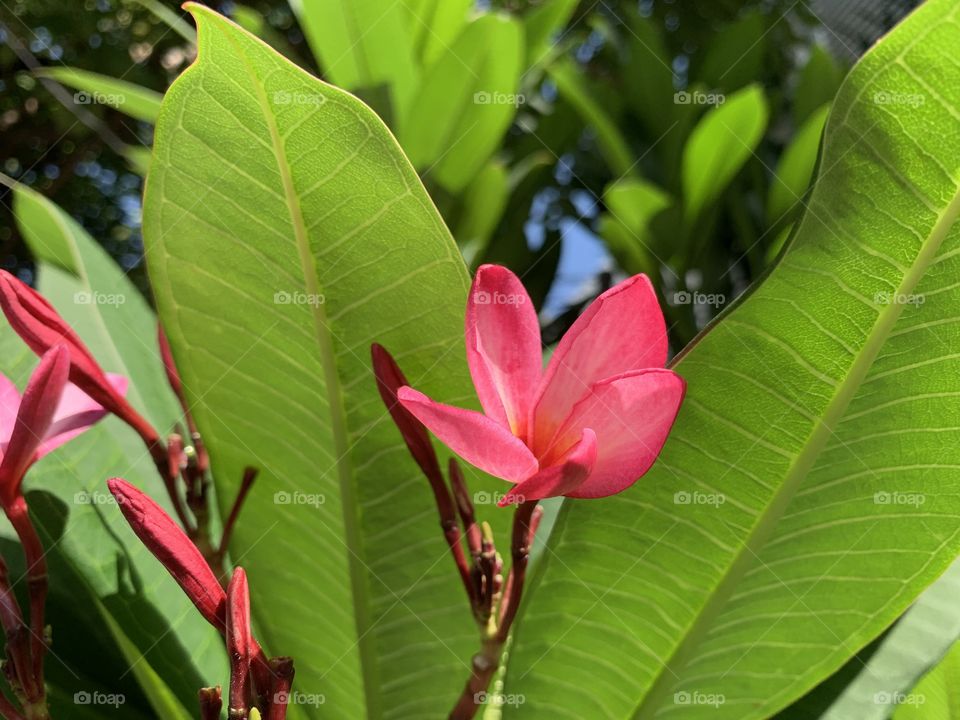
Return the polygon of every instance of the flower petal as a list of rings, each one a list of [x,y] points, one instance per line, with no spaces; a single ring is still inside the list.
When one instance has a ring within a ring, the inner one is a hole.
[[[538,470],[538,463],[528,448],[504,426],[480,413],[434,402],[421,393],[409,387],[401,387],[398,392],[398,398],[402,405],[425,425],[454,452],[473,465],[486,472],[500,478],[515,482],[522,481]]]
[[[80,434],[104,417],[108,412],[100,404],[93,400],[82,390],[72,383],[68,383],[65,387],[51,425],[37,451],[37,458],[42,457]],[[120,375],[108,373],[107,378],[110,383],[121,396],[125,396],[128,385],[127,378]]]
[[[576,404],[555,440],[558,448],[575,437],[581,428],[590,427],[597,435],[598,458],[587,481],[568,496],[579,498],[602,497],[620,492],[630,486],[652,466],[664,444],[676,417],[685,392],[685,381],[673,371],[662,369],[651,369],[620,375],[594,384],[589,394]]]
[[[545,468],[526,480],[515,485],[511,490],[498,504],[502,507],[512,504],[551,497],[567,495],[575,491],[586,481],[594,466],[597,458],[597,441],[595,433],[589,428],[583,428],[580,441],[569,452],[561,463]]]
[[[159,434],[124,398],[116,393],[105,373],[80,338],[44,297],[8,272],[0,270],[0,309],[5,315],[11,327],[36,354],[41,355],[58,344],[66,344],[70,353],[70,381],[77,385],[108,410],[129,424],[143,439],[148,446],[158,446]]]
[[[20,403],[20,394],[15,384],[8,378],[0,373],[0,450],[5,451],[15,424],[16,418]]]
[[[70,367],[70,352],[65,345],[58,345],[45,353],[26,385],[6,451],[0,464],[0,499],[7,506],[20,494],[20,488],[24,475],[36,458],[37,449],[48,430],[66,384]]]
[[[482,265],[477,272],[468,301],[465,325],[467,357],[472,378],[485,414],[510,428],[514,435],[524,439],[531,406],[541,377],[542,357],[539,324],[534,306],[519,279],[507,268],[495,265]]]
[[[640,369],[663,367],[667,359],[668,341],[664,318],[653,287],[646,275],[636,275],[620,283],[598,297],[577,320],[560,341],[543,377],[535,409],[536,437],[529,440],[539,457],[540,448],[578,400],[586,394],[592,384],[613,376]]]

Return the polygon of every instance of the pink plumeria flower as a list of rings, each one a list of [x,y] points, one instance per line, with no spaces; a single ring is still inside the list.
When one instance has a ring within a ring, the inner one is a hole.
[[[516,484],[500,505],[558,496],[595,499],[624,491],[649,470],[667,439],[685,393],[685,381],[664,366],[669,346],[664,319],[651,283],[644,274],[631,277],[598,297],[564,335],[544,372],[539,327],[534,306],[518,278],[505,267],[484,264],[477,273],[466,308],[466,344],[469,369],[484,413],[480,413],[437,403],[408,386],[397,391],[400,402],[454,452],[483,471]]]
[[[13,382],[0,374],[0,453],[3,459],[0,468],[0,502],[11,502],[18,495],[23,476],[30,465],[86,430],[106,415],[107,411],[76,386],[66,380],[69,367],[69,351],[63,344],[48,351],[29,381],[22,397]],[[127,378],[109,373],[107,379],[118,394],[125,395],[127,387]]]

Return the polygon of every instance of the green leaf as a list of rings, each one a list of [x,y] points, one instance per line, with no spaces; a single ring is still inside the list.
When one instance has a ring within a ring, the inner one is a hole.
[[[192,711],[198,687],[222,681],[227,668],[221,638],[202,618],[164,570],[134,536],[106,492],[105,479],[123,475],[165,504],[163,485],[138,436],[112,416],[41,460],[27,475],[26,488],[46,490],[31,498],[31,510],[39,516],[47,547],[54,547],[80,580],[71,579],[71,591],[79,601],[91,595],[105,622],[121,629],[131,652],[129,668],[135,659],[153,669],[152,674],[137,670],[136,677],[155,684],[144,689],[154,699],[175,697]],[[171,428],[178,415],[177,405],[167,386],[156,346],[154,315],[133,285],[106,254],[73,219],[41,195],[21,185],[14,185],[14,211],[19,227],[38,264],[39,289],[86,342],[105,369],[125,375],[131,380],[127,396],[162,433]],[[2,334],[2,371],[22,387],[36,363],[36,358],[7,327]],[[81,666],[87,658],[85,648],[77,648],[78,657],[55,645],[55,651]],[[171,702],[165,701],[154,710],[166,712]],[[56,632],[58,618],[49,618]],[[53,584],[64,579],[51,575]]]
[[[626,100],[643,123],[651,139],[655,140],[672,129],[679,115],[687,109],[675,104],[674,76],[669,53],[663,40],[660,28],[650,19],[635,14],[629,20],[629,31],[626,36],[628,54],[624,68],[623,77],[627,92]]]
[[[956,645],[939,665],[927,674],[911,693],[889,698],[896,707],[892,717],[895,720],[957,720],[960,716],[960,698],[956,691],[960,678],[960,645]]]
[[[768,118],[768,107],[760,85],[752,85],[726,98],[725,102],[713,108],[702,118],[693,131],[684,149],[682,164],[685,221],[691,226],[703,210],[717,199],[755,151],[766,129]]]
[[[510,179],[506,168],[502,162],[491,161],[476,177],[463,195],[463,210],[456,225],[455,236],[463,251],[468,265],[473,263],[471,258],[482,257],[509,201],[510,189]]]
[[[604,203],[609,212],[602,216],[600,222],[600,233],[623,268],[632,274],[640,273],[655,274],[659,265],[655,249],[657,242],[652,225],[658,215],[673,205],[674,199],[658,186],[645,180],[628,179],[611,183],[604,192]]]
[[[575,108],[586,123],[591,126],[596,133],[600,150],[611,171],[619,178],[629,174],[635,165],[634,156],[616,123],[591,93],[586,84],[578,66],[568,59],[563,59],[551,65],[548,69],[548,74],[556,85],[560,95]]]
[[[146,256],[159,310],[212,461],[221,507],[231,503],[246,464],[261,469],[234,535],[230,553],[249,571],[255,625],[269,651],[297,659],[297,691],[326,697],[322,707],[299,705],[303,717],[346,718],[381,717],[389,713],[437,717],[448,711],[466,679],[477,640],[464,593],[439,528],[432,495],[381,403],[369,364],[370,343],[379,341],[395,355],[413,385],[446,402],[476,405],[464,359],[462,327],[469,278],[457,248],[416,175],[383,123],[353,96],[316,80],[213,11],[190,3],[199,27],[199,57],[168,90],[158,124],[144,210]],[[510,518],[492,507],[479,509],[502,535]],[[471,489],[493,493],[504,484],[471,474]],[[277,97],[312,99],[298,103],[276,102]]]
[[[825,105],[814,113],[809,118],[798,130],[781,156],[771,183],[767,200],[767,221],[772,225],[794,209],[801,207],[801,201],[809,186],[815,167],[822,134],[829,110],[829,105]]]
[[[75,103],[87,105],[98,104],[107,105],[135,119],[150,123],[154,123],[159,112],[162,94],[127,81],[121,80],[104,75],[75,68],[63,66],[64,67],[48,67],[37,70],[36,74],[42,77],[48,77],[78,91],[74,96]]]
[[[153,14],[183,38],[194,45],[196,41],[196,34],[193,28],[181,17],[172,9],[163,4],[160,0],[133,0]]]
[[[491,13],[480,16],[468,24],[457,38],[424,73],[414,100],[401,120],[399,136],[401,144],[416,168],[451,192],[458,193],[471,181],[499,146],[523,98],[517,93],[523,56],[523,33],[520,24],[508,15]]]
[[[822,720],[883,720],[890,715],[890,703],[875,700],[907,695],[924,674],[936,665],[960,636],[960,611],[955,600],[960,592],[960,562],[955,562],[948,571],[926,590],[910,608],[880,640],[867,658],[854,657],[836,675],[850,673],[837,687],[831,678],[778,716],[784,720],[813,716],[813,711]]]
[[[793,120],[799,125],[804,124],[814,112],[825,104],[832,102],[843,79],[844,72],[827,49],[819,45],[812,45],[809,61],[800,72],[793,100]]]
[[[960,106],[960,67],[945,49],[960,44],[957,4],[949,0],[926,2],[859,62],[839,92],[825,132],[823,160],[807,211],[778,265],[673,364],[689,385],[686,400],[660,459],[651,472],[627,492],[606,500],[565,502],[545,556],[546,569],[525,600],[527,608],[512,649],[506,691],[525,694],[522,717],[698,718],[748,720],[770,716],[810,690],[891,624],[952,563],[960,549],[960,448],[950,441],[960,424],[956,378],[960,368],[960,285],[960,135],[930,131],[955,125]],[[875,102],[878,91],[912,100],[898,104]]]
[[[417,82],[417,71],[407,20],[401,3],[391,0],[291,0],[290,5],[297,17],[313,53],[321,66],[325,77],[332,83],[352,91],[386,85],[391,89],[394,110],[404,109],[410,101]]]
[[[468,20],[473,4],[473,0],[411,0],[402,4],[407,13],[407,21],[413,45],[415,57],[422,66],[428,66],[440,57],[445,49],[453,43]]]
[[[553,0],[533,8],[522,18],[525,31],[527,55],[526,66],[531,67],[536,66],[550,56],[556,37],[570,21],[579,4],[579,0]]]
[[[702,58],[694,58],[693,78],[711,90],[722,90],[729,93],[740,89],[756,80],[762,74],[764,57],[766,52],[766,22],[763,12],[753,11],[723,28],[712,36]]]

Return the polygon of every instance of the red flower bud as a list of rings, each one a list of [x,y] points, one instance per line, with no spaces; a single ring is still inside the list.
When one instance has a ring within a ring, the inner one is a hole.
[[[36,458],[38,448],[44,440],[58,406],[67,381],[70,363],[69,353],[65,345],[58,345],[44,354],[38,366],[30,377],[21,400],[15,424],[0,463],[0,502],[8,509],[19,495],[24,474]]]
[[[34,353],[41,355],[56,345],[63,344],[69,349],[70,361],[69,379],[91,398],[132,427],[143,439],[148,446],[159,444],[159,436],[155,429],[141,416],[111,384],[89,350],[72,329],[57,312],[41,295],[6,271],[0,270],[0,307],[14,330]]]
[[[411,454],[426,476],[433,481],[439,478],[439,482],[443,484],[442,476],[435,452],[426,429],[422,423],[418,420],[398,401],[397,392],[399,388],[408,385],[407,380],[394,359],[386,349],[375,342],[371,347],[371,355],[379,392],[383,401],[400,432]]]
[[[108,487],[117,500],[120,510],[137,536],[170,573],[203,616],[222,633],[225,629],[225,620],[227,596],[200,552],[194,544],[164,510],[145,494],[127,482],[119,478],[108,480]]]

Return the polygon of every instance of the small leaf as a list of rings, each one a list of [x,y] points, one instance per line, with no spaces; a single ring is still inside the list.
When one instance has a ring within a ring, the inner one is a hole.
[[[104,75],[75,68],[63,66],[64,67],[47,67],[35,72],[42,77],[49,77],[65,85],[78,91],[74,96],[74,101],[81,105],[107,105],[135,119],[150,123],[154,123],[159,112],[162,94],[127,81],[117,79]]]
[[[691,226],[708,205],[716,201],[730,182],[755,151],[766,129],[768,118],[768,107],[760,85],[752,85],[726,98],[725,102],[711,109],[700,121],[692,133],[684,149],[682,166],[684,197],[684,215],[686,223]]]
[[[459,192],[471,181],[499,146],[523,98],[517,94],[523,55],[523,33],[519,23],[508,15],[488,13],[474,19],[424,73],[415,98],[401,119],[399,138],[413,165],[451,192]]]

